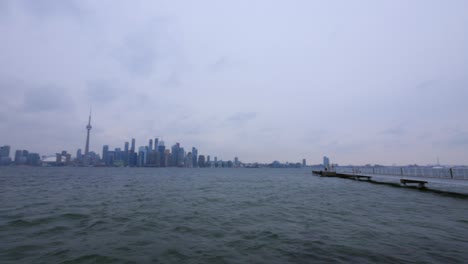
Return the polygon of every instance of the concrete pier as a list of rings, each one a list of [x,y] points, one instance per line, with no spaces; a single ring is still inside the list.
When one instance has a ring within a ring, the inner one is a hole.
[[[312,171],[313,174],[323,177],[332,177],[363,181],[376,184],[382,184],[397,187],[410,188],[435,192],[445,194],[450,194],[466,198],[468,198],[468,180],[445,178],[419,177],[412,176],[392,175],[379,175],[373,174],[351,173],[320,171]]]

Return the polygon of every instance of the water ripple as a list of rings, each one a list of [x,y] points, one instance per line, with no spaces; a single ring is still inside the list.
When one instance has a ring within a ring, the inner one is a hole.
[[[267,169],[250,170],[224,169],[68,168],[16,168],[2,167],[0,175],[0,192],[2,204],[0,211],[0,263],[243,263],[463,263],[468,257],[468,222],[466,215],[466,200],[411,190],[342,180],[313,177],[308,170],[294,169],[275,170]]]

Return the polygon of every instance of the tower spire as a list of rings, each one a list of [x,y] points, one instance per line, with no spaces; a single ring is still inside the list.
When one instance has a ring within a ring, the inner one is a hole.
[[[91,119],[92,111],[92,107],[90,107],[90,111],[89,116],[88,126],[91,126]]]
[[[88,155],[89,151],[89,146],[90,132],[91,128],[92,130],[91,122],[91,118],[92,108],[90,108],[90,110],[88,124],[86,127],[87,131],[87,135],[85,149],[85,155]]]

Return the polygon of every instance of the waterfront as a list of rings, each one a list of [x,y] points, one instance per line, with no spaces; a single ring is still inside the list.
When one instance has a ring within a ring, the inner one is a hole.
[[[308,262],[375,263],[463,263],[468,257],[468,200],[410,189],[389,187],[339,179],[312,176],[309,169],[219,169],[83,168],[64,167],[60,168],[5,167],[0,169],[0,263],[54,263],[68,261],[72,263],[104,262],[155,263],[304,263]]]

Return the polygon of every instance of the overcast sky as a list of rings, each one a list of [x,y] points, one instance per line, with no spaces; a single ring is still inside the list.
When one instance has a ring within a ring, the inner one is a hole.
[[[123,148],[123,142],[136,138],[137,146],[146,145],[151,137],[163,137],[167,147],[179,141],[186,150],[196,145],[200,154],[208,154],[226,160],[236,157],[245,162],[298,161],[305,157],[310,165],[321,163],[324,155],[341,164],[435,164],[438,156],[444,164],[468,164],[468,0],[364,0],[360,1],[258,0],[137,1],[93,0],[0,0],[0,144],[10,144],[13,150],[26,149],[43,154],[53,154],[64,149],[75,154],[78,148],[84,149],[89,108],[93,109],[90,149],[100,153],[104,144]]]

